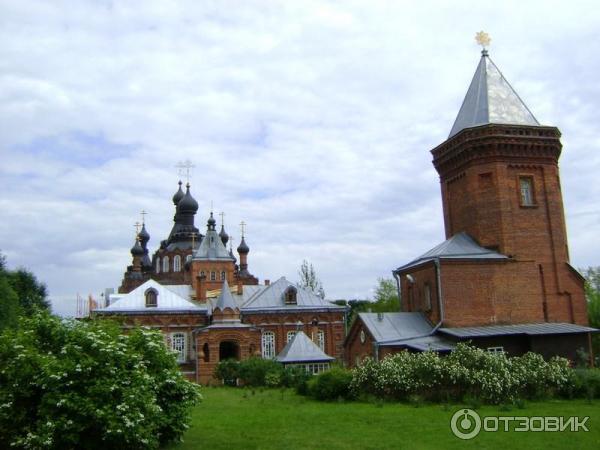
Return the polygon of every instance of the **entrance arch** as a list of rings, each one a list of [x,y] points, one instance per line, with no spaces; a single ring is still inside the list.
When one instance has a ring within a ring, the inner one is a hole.
[[[231,359],[240,360],[240,348],[238,342],[234,341],[222,341],[219,345],[219,362],[227,359]]]

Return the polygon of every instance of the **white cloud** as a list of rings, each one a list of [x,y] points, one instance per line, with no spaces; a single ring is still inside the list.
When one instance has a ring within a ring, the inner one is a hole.
[[[561,128],[564,146],[561,169],[572,261],[577,266],[598,265],[600,199],[597,182],[600,146],[597,107],[599,100],[596,30],[600,12],[591,2],[547,3],[418,2],[266,2],[36,2],[24,1],[1,5],[0,50],[0,182],[1,196],[0,246],[12,265],[26,265],[48,283],[52,296],[98,293],[106,286],[117,286],[128,261],[134,224],[141,209],[149,210],[148,223],[153,249],[170,231],[177,177],[174,164],[188,157],[198,166],[192,177],[193,193],[201,205],[196,223],[203,229],[211,199],[218,210],[225,209],[228,232],[237,236],[237,222],[249,222],[250,268],[259,278],[295,277],[303,257],[313,261],[331,297],[368,296],[377,279],[444,239],[439,184],[428,151],[446,139],[478,60],[473,34],[482,28],[492,33],[492,57],[540,121]]]

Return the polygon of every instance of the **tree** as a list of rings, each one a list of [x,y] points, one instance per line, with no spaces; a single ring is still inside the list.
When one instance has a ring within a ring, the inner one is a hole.
[[[581,271],[586,279],[585,289],[587,304],[589,325],[595,328],[600,328],[600,267],[589,267],[585,270],[581,270]],[[592,338],[592,346],[595,357],[600,362],[600,335],[597,333],[593,333]]]
[[[17,325],[19,314],[20,316],[19,298],[9,282],[8,275],[6,268],[6,259],[0,252],[0,332],[6,328],[13,327]]]
[[[8,278],[11,285],[18,297],[23,314],[30,317],[36,309],[50,310],[50,304],[47,298],[47,290],[45,284],[39,282],[33,273],[23,268],[20,268],[14,271],[8,271]]]
[[[325,299],[325,292],[321,282],[317,275],[312,263],[304,259],[298,273],[300,277],[299,285],[318,295]]]
[[[179,369],[174,354],[167,349],[161,331],[136,328],[123,336],[120,327],[108,320],[83,321],[63,320],[44,311],[38,311],[31,317],[23,317],[18,328],[0,333],[0,440],[0,448],[97,449],[154,449],[168,442],[180,439],[187,427],[190,406],[200,399],[197,385],[186,380]]]
[[[396,282],[392,279],[378,278],[378,284],[375,291],[373,311],[380,312],[400,312],[400,307]]]

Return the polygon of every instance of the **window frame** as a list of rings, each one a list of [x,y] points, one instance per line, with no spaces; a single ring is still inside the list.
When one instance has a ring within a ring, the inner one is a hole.
[[[162,258],[162,272],[164,273],[168,273],[170,270],[170,259],[168,255],[167,255]]]
[[[286,333],[286,344],[290,342],[298,332],[297,330],[291,330]]]
[[[177,353],[177,363],[186,363],[187,359],[188,341],[186,333],[179,332],[175,332],[170,334],[170,348],[172,351]],[[181,341],[175,340],[180,338],[182,338],[182,346],[176,344]]]
[[[530,174],[519,174],[517,178],[517,190],[520,208],[535,208],[538,206],[537,202],[535,184],[535,179],[534,175]],[[529,189],[529,199],[524,198],[526,197],[523,194],[523,182],[527,182]],[[524,201],[529,200],[529,202]]]
[[[273,359],[276,355],[275,346],[276,340],[274,331],[266,331],[262,333],[261,340],[261,351],[263,359]]]
[[[158,293],[155,288],[150,288],[145,291],[144,295],[145,299],[145,307],[148,308],[157,308],[158,304]],[[148,301],[152,299],[152,294],[153,296],[153,302]]]
[[[180,272],[181,270],[181,256],[179,255],[175,255],[173,259],[173,271],[176,272]]]

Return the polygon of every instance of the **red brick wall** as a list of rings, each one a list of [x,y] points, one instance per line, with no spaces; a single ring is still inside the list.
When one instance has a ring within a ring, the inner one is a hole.
[[[544,285],[538,296],[518,294],[520,301],[529,301],[530,305],[521,305],[513,311],[511,320],[524,322],[536,317],[540,297],[545,304],[545,311],[540,320],[587,324],[583,283],[568,266],[569,258],[558,166],[558,158],[561,152],[560,133],[556,128],[497,125],[489,125],[463,131],[433,150],[434,164],[440,175],[446,235],[450,237],[464,230],[484,247],[492,247],[524,264],[518,267],[527,267],[526,273],[496,275],[494,283],[485,295],[490,296],[491,301],[508,303],[507,299],[498,300],[494,298],[496,286],[501,289],[502,276],[513,285],[519,285],[529,291],[533,285]],[[534,185],[534,206],[521,205],[519,189],[519,176],[531,177]],[[515,295],[518,291],[508,285],[499,295]],[[506,308],[498,307],[495,316],[507,318]],[[526,315],[519,318],[519,309]],[[481,314],[492,312],[481,309]]]
[[[413,269],[409,271],[400,273],[402,299],[401,300],[401,311],[407,312],[414,311],[419,311],[424,313],[432,324],[439,322],[440,318],[436,270],[434,262],[429,262],[421,266]],[[426,300],[425,285],[429,286],[431,308],[429,308]],[[413,279],[412,283],[406,276],[407,274],[411,275]]]
[[[275,344],[276,354],[280,352],[285,346],[287,342],[287,335],[288,331],[296,331],[298,321],[302,322],[301,330],[310,337],[314,337],[316,341],[316,334],[318,330],[323,330],[325,334],[325,353],[336,358],[342,358],[344,335],[344,316],[343,312],[322,312],[316,313],[302,312],[284,314],[279,313],[243,314],[243,322],[250,324],[265,331],[271,331],[275,333]],[[316,321],[317,325],[313,325],[313,321]]]
[[[374,346],[373,348],[374,339],[358,316],[354,321],[348,333],[344,347],[344,360],[347,367],[356,367],[356,363],[361,361],[366,357],[374,357]],[[365,341],[363,344],[360,339],[361,331],[363,331],[365,336]]]

